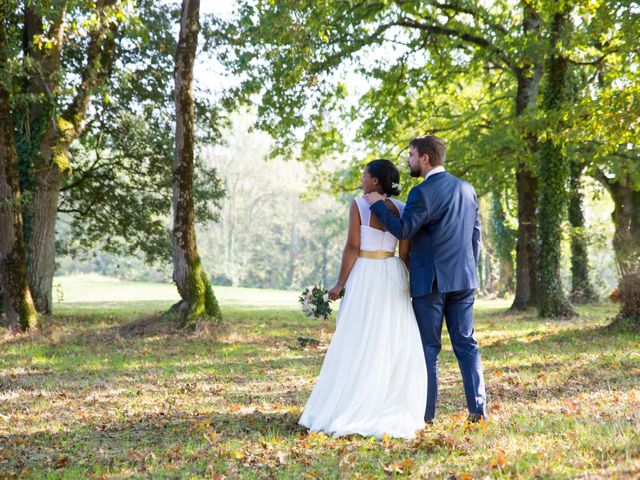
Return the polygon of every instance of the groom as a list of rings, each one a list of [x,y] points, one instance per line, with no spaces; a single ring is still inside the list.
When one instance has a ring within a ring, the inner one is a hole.
[[[446,147],[442,140],[435,136],[422,136],[411,140],[408,164],[412,177],[424,177],[424,181],[409,192],[407,203],[401,218],[394,216],[379,193],[375,192],[365,195],[371,210],[390,233],[399,239],[410,239],[410,286],[413,306],[418,323],[426,361],[428,380],[425,422],[433,422],[437,400],[438,356],[441,349],[441,333],[444,319],[461,372],[469,414],[468,421],[473,422],[487,418],[485,388],[480,353],[475,339],[473,314],[474,290],[478,286],[477,267],[479,253],[480,227],[476,193],[471,185],[447,173],[444,167]]]

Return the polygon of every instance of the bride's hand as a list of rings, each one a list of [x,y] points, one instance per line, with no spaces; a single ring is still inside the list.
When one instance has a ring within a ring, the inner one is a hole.
[[[328,292],[328,296],[330,301],[334,301],[340,298],[340,294],[342,290],[343,287],[337,284],[335,286],[331,288]]]

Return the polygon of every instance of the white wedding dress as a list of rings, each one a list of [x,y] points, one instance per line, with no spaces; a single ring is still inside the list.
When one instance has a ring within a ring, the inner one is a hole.
[[[312,431],[320,431],[337,436],[352,434],[382,437],[385,433],[389,436],[409,439],[424,427],[427,385],[427,374],[422,345],[408,290],[408,273],[404,264],[396,255],[385,259],[357,258],[345,286],[345,294],[340,305],[335,333],[329,346],[319,376],[299,422]],[[369,227],[370,212],[368,203],[362,198],[356,198],[361,218],[361,250],[395,252],[397,240],[392,234]],[[401,215],[405,205],[392,198]]]

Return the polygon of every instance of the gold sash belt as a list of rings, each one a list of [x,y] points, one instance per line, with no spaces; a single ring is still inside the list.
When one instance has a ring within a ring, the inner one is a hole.
[[[369,251],[359,250],[358,257],[366,258],[371,259],[384,259],[389,258],[395,256],[394,252],[382,251],[384,250]]]

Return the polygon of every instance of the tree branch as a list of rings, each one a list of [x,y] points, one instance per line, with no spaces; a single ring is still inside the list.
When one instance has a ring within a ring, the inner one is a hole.
[[[102,158],[98,155],[96,155],[96,159],[92,163],[83,173],[82,176],[73,182],[64,185],[60,190],[62,192],[75,188],[80,185],[84,183],[89,179],[93,177],[94,172],[100,168],[98,164]]]
[[[64,36],[64,26],[66,14],[66,5],[60,11],[58,16],[53,19],[46,37],[53,40],[51,48],[47,48],[43,46],[37,47],[34,53],[37,52],[36,58],[41,62],[41,66],[47,92],[50,95],[57,85],[54,74],[60,70],[62,58],[62,47]],[[33,37],[29,40],[33,41]]]
[[[326,60],[318,64],[318,68],[311,68],[310,71],[311,75],[323,72],[324,70],[328,70],[335,60],[339,60],[345,58],[361,49],[363,46],[371,44],[375,40],[382,35],[385,31],[394,26],[394,23],[379,25],[377,29],[363,40],[357,41],[352,44],[345,50],[326,57]],[[339,43],[337,39],[333,44]]]
[[[492,21],[484,15],[482,15],[478,10],[480,9],[467,8],[451,3],[440,3],[436,1],[430,1],[429,4],[441,10],[450,10],[459,13],[463,13],[468,14],[472,16],[477,19],[479,19],[495,30],[503,34],[507,34],[508,30],[503,26],[499,24]]]
[[[515,67],[507,57],[502,50],[501,50],[486,39],[480,36],[466,32],[461,32],[457,30],[437,25],[431,25],[407,19],[401,19],[391,23],[393,25],[422,30],[437,35],[456,38],[483,48],[491,52],[513,71],[517,71]]]
[[[51,43],[46,46],[34,41],[36,37],[42,33],[43,21],[41,16],[35,14],[31,7],[27,4],[24,9],[23,18],[22,45],[25,65],[29,74],[24,81],[24,89],[31,93],[41,94],[45,96],[50,104],[55,108],[55,100],[52,92],[56,90],[58,83],[58,77],[54,74],[61,69],[62,48],[64,37],[64,28],[66,12],[66,5],[58,9],[52,20],[45,37]],[[38,108],[32,113],[37,116],[42,113],[42,109]],[[29,58],[33,59],[33,62],[28,62]]]
[[[594,66],[598,65],[604,61],[607,57],[608,56],[614,53],[618,52],[618,49],[614,49],[612,50],[607,52],[603,54],[598,58],[592,61],[582,61],[574,60],[570,58],[566,57],[567,61],[573,64],[578,65],[590,65]]]
[[[76,95],[64,113],[63,118],[73,126],[72,131],[64,134],[67,145],[83,132],[87,109],[90,99],[96,87],[102,83],[108,75],[113,65],[116,44],[115,39],[118,26],[117,22],[107,22],[103,17],[97,28],[90,33],[90,40],[87,51],[87,61],[82,74],[82,79]],[[116,4],[118,0],[98,0],[96,9],[99,15],[104,17],[108,8]]]
[[[99,201],[99,196],[95,195],[91,201],[84,209],[76,208],[62,208],[63,203],[58,207],[57,211],[61,213],[70,213],[76,214],[81,217],[84,217],[88,215],[94,207]]]
[[[612,191],[614,187],[614,182],[605,175],[603,171],[599,168],[596,168],[593,172],[592,174],[593,178],[600,182],[609,192],[613,192]]]

